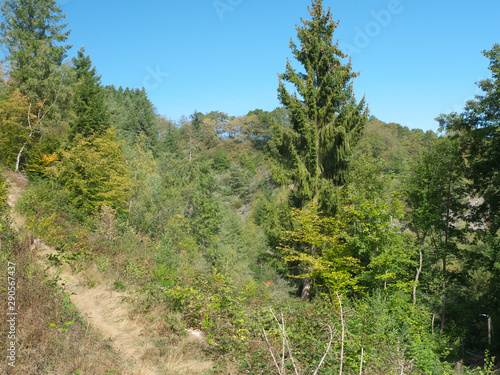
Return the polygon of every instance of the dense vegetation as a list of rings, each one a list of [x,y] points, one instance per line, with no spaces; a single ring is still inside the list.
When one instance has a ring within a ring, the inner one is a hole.
[[[70,263],[74,269],[84,270],[93,265],[119,289],[135,292],[137,312],[159,311],[163,324],[158,337],[182,336],[184,327],[204,330],[210,344],[204,354],[217,360],[212,373],[243,373],[400,374],[493,374],[500,341],[488,332],[489,319],[495,328],[500,322],[500,187],[500,45],[483,53],[490,61],[491,78],[479,83],[483,93],[468,103],[463,113],[440,115],[441,135],[380,121],[369,115],[364,99],[357,102],[352,93],[353,72],[345,54],[332,42],[336,24],[320,0],[311,1],[310,16],[298,29],[298,46],[292,41],[292,52],[304,71],[295,71],[288,61],[277,90],[283,106],[270,112],[257,109],[237,118],[222,112],[198,113],[177,122],[157,114],[144,89],[103,87],[90,58],[82,48],[70,62],[65,60],[68,49],[61,10],[53,0],[3,1],[2,42],[8,53],[0,83],[0,161],[5,169],[21,170],[31,181],[17,209],[27,217],[27,229],[59,250],[58,261]],[[58,314],[48,317],[61,325],[78,314],[65,305],[65,297],[50,289],[30,265],[30,239],[20,240],[5,217],[0,223],[1,271],[10,255],[26,266],[25,277],[33,288],[40,284],[40,305]],[[59,356],[64,331],[58,331],[59,339],[48,342],[46,356]],[[282,80],[296,87],[296,95],[288,92]],[[0,185],[1,204],[6,200],[6,185]],[[42,361],[25,355],[20,361]],[[119,370],[119,365],[111,362],[103,365]],[[52,371],[45,365],[38,371]]]

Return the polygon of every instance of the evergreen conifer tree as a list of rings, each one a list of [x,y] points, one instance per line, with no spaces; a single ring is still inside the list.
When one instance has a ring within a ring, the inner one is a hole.
[[[67,51],[72,46],[62,45],[68,38],[70,31],[64,31],[67,25],[59,23],[65,16],[54,0],[5,0],[1,6],[3,21],[0,25],[1,41],[7,52],[6,59],[9,64],[10,76],[16,83],[21,93],[28,96],[35,102],[47,99],[54,91],[54,86],[58,85],[57,77],[54,73],[61,67]]]
[[[78,134],[87,137],[93,134],[102,134],[109,126],[109,115],[105,101],[103,89],[100,84],[100,77],[97,75],[96,68],[92,66],[92,62],[89,55],[85,56],[85,49],[82,47],[78,52],[77,57],[73,58],[73,62],[75,69],[76,77],[78,81],[75,88],[75,94],[73,107],[76,115],[76,120],[71,124],[70,137],[70,141]]]
[[[275,171],[294,185],[292,197],[294,207],[302,207],[310,201],[318,201],[322,210],[328,212],[335,212],[334,188],[344,183],[348,165],[349,155],[359,139],[367,120],[367,110],[364,99],[357,103],[353,94],[352,81],[358,74],[353,72],[350,61],[346,64],[343,62],[347,57],[333,40],[333,34],[338,24],[332,21],[331,9],[324,13],[321,0],[313,0],[309,10],[312,20],[302,20],[303,26],[296,26],[300,47],[291,40],[290,47],[295,58],[304,68],[306,72],[297,72],[287,60],[286,73],[279,75],[280,81],[278,90],[280,102],[288,109],[290,116],[290,126],[275,125],[275,137],[270,146],[275,158]],[[295,94],[288,92],[285,81],[295,86]]]

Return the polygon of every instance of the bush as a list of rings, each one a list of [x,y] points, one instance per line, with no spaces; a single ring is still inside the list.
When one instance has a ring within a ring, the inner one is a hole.
[[[217,171],[221,171],[226,170],[230,167],[232,161],[230,157],[223,151],[221,150],[217,150],[214,154],[212,158],[213,160],[213,169]]]
[[[95,136],[86,138],[75,139],[73,146],[69,151],[63,151],[60,160],[46,170],[46,175],[50,176],[63,185],[68,193],[73,205],[77,208],[89,214],[96,212],[105,205],[121,211],[125,210],[131,182],[125,163],[125,159],[121,150],[121,144],[117,141],[116,134],[110,130],[100,137]]]

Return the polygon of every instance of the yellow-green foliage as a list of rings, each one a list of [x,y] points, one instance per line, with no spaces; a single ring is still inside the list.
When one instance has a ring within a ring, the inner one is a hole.
[[[121,143],[117,141],[116,133],[109,129],[101,136],[93,136],[86,138],[75,139],[73,146],[70,150],[62,152],[59,160],[45,170],[45,174],[50,175],[65,186],[75,206],[89,213],[94,212],[104,205],[111,207],[119,211],[125,209],[129,193],[130,179],[124,157],[121,148]]]
[[[8,193],[7,188],[7,183],[2,181],[0,178],[0,214],[2,214],[7,206],[6,201]],[[1,178],[1,174],[0,176]]]
[[[58,156],[56,152],[52,152],[54,153],[46,154],[42,153],[42,154],[34,156],[30,164],[26,166],[26,171],[37,174],[43,174],[45,170],[51,166],[58,161]]]
[[[281,247],[284,253],[284,262],[293,263],[299,262],[302,266],[302,274],[298,276],[302,278],[313,277],[326,286],[330,292],[338,292],[343,293],[357,288],[357,281],[354,276],[360,271],[359,260],[349,256],[346,251],[347,245],[344,239],[346,231],[342,222],[336,218],[321,216],[315,203],[303,210],[293,209],[293,216],[298,225],[297,230],[285,232],[287,237]]]
[[[156,230],[155,223],[159,223],[158,207],[160,206],[158,200],[161,192],[162,180],[158,172],[158,164],[148,146],[148,139],[145,133],[141,133],[135,139],[135,144],[127,154],[128,165],[131,177],[130,192],[130,196],[128,210],[128,216],[129,222],[137,228],[143,230]]]
[[[13,89],[0,82],[0,157],[3,162],[8,165],[14,166],[17,154],[26,138],[29,130],[27,123],[27,119],[29,106],[28,98],[24,96],[17,90]]]

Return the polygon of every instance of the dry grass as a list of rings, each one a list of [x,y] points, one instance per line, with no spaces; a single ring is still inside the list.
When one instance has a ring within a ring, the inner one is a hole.
[[[92,327],[96,328],[100,334],[109,339],[109,345],[120,354],[127,372],[133,374],[203,374],[212,367],[212,362],[205,360],[204,348],[207,342],[184,336],[180,315],[170,312],[163,304],[150,299],[135,286],[127,283],[123,290],[117,291],[114,282],[117,276],[112,257],[108,258],[114,265],[106,268],[107,272],[99,272],[98,257],[90,256],[77,262],[77,274],[66,263],[61,268],[59,276],[65,284],[66,291],[71,294],[71,300]],[[50,248],[42,244],[43,253],[48,253]]]
[[[15,367],[9,368],[4,357],[0,363],[0,373],[7,374],[39,375],[44,374],[120,374],[124,372],[116,355],[107,342],[79,317],[78,313],[69,299],[48,277],[37,261],[32,239],[28,237],[21,240],[16,239],[12,245],[10,251],[4,252],[0,255],[0,272],[2,283],[2,300],[6,302],[7,262],[16,263],[16,306],[18,313],[16,329],[16,359]],[[6,317],[8,305],[4,302],[0,306],[0,329],[3,339],[0,347],[3,354],[7,352],[7,341],[5,336],[9,329]]]
[[[146,355],[150,356],[157,362],[163,373],[175,375],[179,374],[194,375],[201,375],[212,368],[212,363],[208,361],[198,361],[194,358],[203,358],[204,355],[202,351],[204,343],[193,337],[187,337],[173,345],[169,345],[162,340],[157,340],[154,347],[150,348]]]

